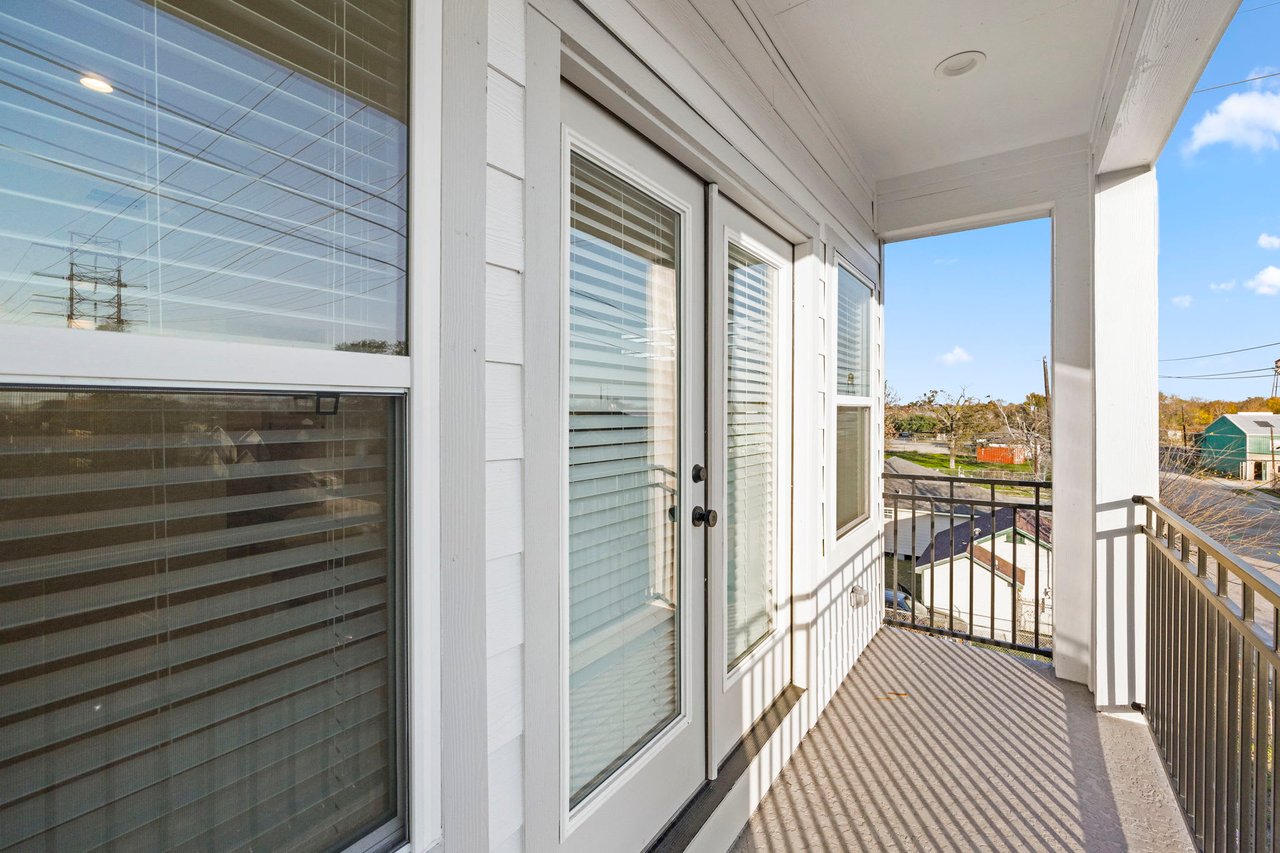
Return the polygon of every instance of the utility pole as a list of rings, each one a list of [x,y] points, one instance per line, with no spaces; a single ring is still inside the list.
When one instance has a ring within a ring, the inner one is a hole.
[[[1046,415],[1051,420],[1050,387],[1049,372],[1047,362],[1047,356],[1042,356],[1042,364],[1044,391],[1046,411]],[[1277,364],[1280,370],[1280,360]]]
[[[1271,480],[1273,489],[1280,485],[1280,468],[1277,467],[1276,457],[1277,451],[1274,427],[1269,427],[1270,441],[1271,471]],[[1280,361],[1278,361],[1277,366],[1280,370]]]
[[[124,332],[132,321],[124,315],[129,305],[123,298],[124,288],[139,286],[125,283],[122,276],[123,264],[120,242],[86,234],[71,232],[68,249],[69,267],[66,275],[37,272],[40,276],[65,280],[68,284],[67,295],[61,298],[37,293],[38,298],[66,300],[66,312],[35,312],[55,316],[65,316],[67,328],[86,328]],[[99,296],[99,288],[109,291]]]
[[[1277,359],[1274,364],[1274,369],[1273,380],[1270,397],[1272,398],[1280,397],[1280,359]]]

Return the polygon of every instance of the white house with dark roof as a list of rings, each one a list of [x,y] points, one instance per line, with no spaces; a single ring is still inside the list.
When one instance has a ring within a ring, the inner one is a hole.
[[[949,613],[962,620],[975,635],[1013,643],[1023,634],[1053,635],[1052,591],[1053,585],[1053,527],[1050,517],[1027,510],[1003,508],[991,513],[979,513],[971,522],[966,516],[953,526],[939,528],[918,557],[908,591],[921,604],[934,610],[934,623],[946,622]]]

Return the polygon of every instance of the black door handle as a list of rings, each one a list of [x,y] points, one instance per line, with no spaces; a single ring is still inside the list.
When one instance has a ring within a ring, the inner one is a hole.
[[[695,527],[703,526],[704,522],[709,529],[717,525],[718,519],[718,513],[712,509],[705,509],[700,506],[695,506],[692,512],[692,522]]]

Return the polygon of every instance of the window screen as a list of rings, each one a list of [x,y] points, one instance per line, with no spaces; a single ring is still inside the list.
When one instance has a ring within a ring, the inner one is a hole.
[[[397,557],[395,544],[397,400],[383,397],[342,397],[334,414],[316,414],[316,396],[0,390],[0,849],[69,850],[330,850],[376,831],[395,841],[401,817]]]

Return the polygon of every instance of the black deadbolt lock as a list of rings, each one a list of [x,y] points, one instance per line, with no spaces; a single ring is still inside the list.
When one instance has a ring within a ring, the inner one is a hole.
[[[703,526],[704,522],[709,529],[717,525],[718,519],[718,513],[714,510],[705,508],[696,505],[692,512],[692,522],[695,527]]]
[[[691,475],[692,481],[696,483],[703,482],[706,478],[706,468],[700,464],[695,464],[692,469]]]

